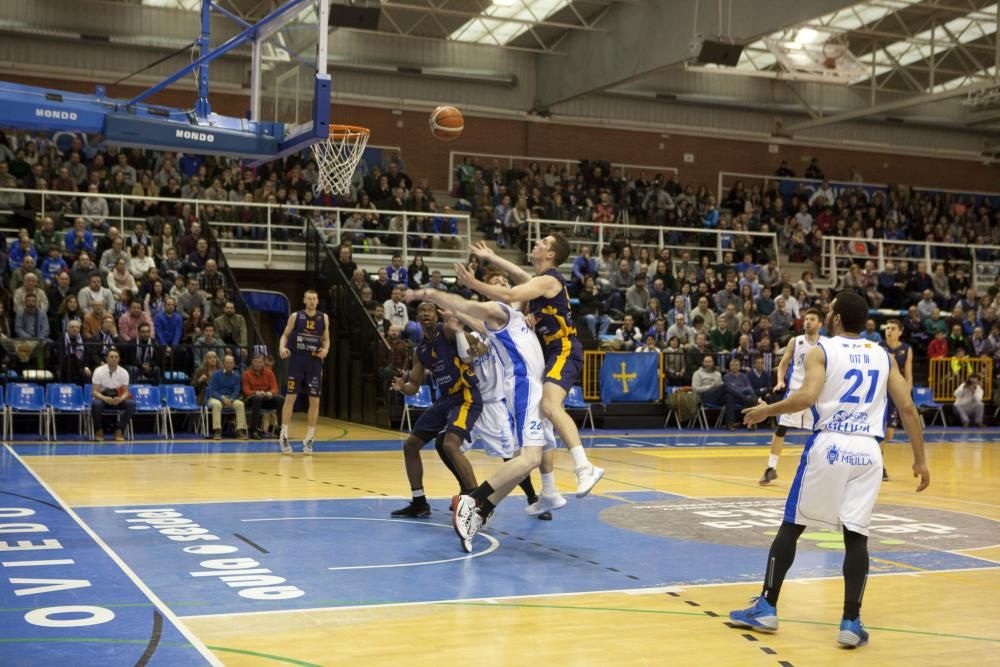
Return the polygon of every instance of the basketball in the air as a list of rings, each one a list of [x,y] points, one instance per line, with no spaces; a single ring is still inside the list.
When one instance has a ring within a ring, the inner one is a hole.
[[[452,106],[439,106],[430,114],[429,123],[432,134],[438,139],[444,141],[452,141],[460,136],[464,128],[464,118],[460,110]]]

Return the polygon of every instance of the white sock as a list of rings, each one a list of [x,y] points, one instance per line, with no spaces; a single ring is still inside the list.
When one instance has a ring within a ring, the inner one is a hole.
[[[779,459],[779,455],[774,454],[770,454],[768,458],[768,463],[767,468],[776,468]]]
[[[569,450],[573,460],[575,468],[578,468],[590,466],[590,463],[587,457],[584,447],[581,445],[572,448]]]
[[[314,440],[315,431],[315,427],[309,426],[311,427],[307,427],[306,433],[305,440],[310,440],[308,441]]]
[[[541,473],[542,493],[546,495],[552,495],[557,493],[555,482],[555,478],[554,471],[550,473]]]
[[[412,490],[412,495],[414,499],[419,498],[423,498],[425,495],[424,491],[421,487],[421,489],[416,489]]]
[[[280,437],[287,439],[288,437],[288,425],[281,425]]]

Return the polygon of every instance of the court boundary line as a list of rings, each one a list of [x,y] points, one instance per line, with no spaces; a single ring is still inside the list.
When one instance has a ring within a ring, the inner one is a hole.
[[[63,509],[91,539],[133,583],[164,617],[168,619],[199,654],[215,667],[225,666],[190,629],[186,627],[177,615],[146,585],[117,553],[57,494],[17,453],[8,443],[2,444],[9,453]]]
[[[330,611],[363,610],[393,607],[443,605],[473,602],[486,602],[517,599],[533,599],[551,597],[576,597],[585,595],[604,594],[649,595],[682,591],[695,588],[742,586],[747,585],[760,586],[759,578],[745,581],[691,584],[677,584],[647,588],[603,589],[598,590],[468,598],[422,601],[394,602],[388,603],[275,610],[262,610],[242,612],[186,615],[181,618],[195,619],[283,614],[292,613],[312,613]],[[1000,570],[1000,562],[988,567],[954,568],[916,572],[897,572],[871,573],[869,577],[903,576],[918,577],[926,575]],[[797,583],[806,584],[817,581],[835,580],[839,581],[843,579],[842,575],[821,577],[811,577],[786,580],[786,583]]]

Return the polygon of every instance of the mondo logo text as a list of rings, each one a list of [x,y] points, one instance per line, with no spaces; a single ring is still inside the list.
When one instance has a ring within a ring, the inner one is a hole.
[[[79,118],[76,112],[56,110],[41,108],[35,108],[35,116],[45,118],[51,119],[76,121]]]
[[[213,143],[215,139],[215,135],[208,133],[177,129],[175,135],[176,138],[200,142],[207,143]]]

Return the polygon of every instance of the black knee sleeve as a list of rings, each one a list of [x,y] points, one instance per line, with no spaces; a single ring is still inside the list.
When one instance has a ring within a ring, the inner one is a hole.
[[[779,424],[775,430],[775,434],[777,437],[784,438],[786,434],[788,429],[785,425],[781,425]]]

